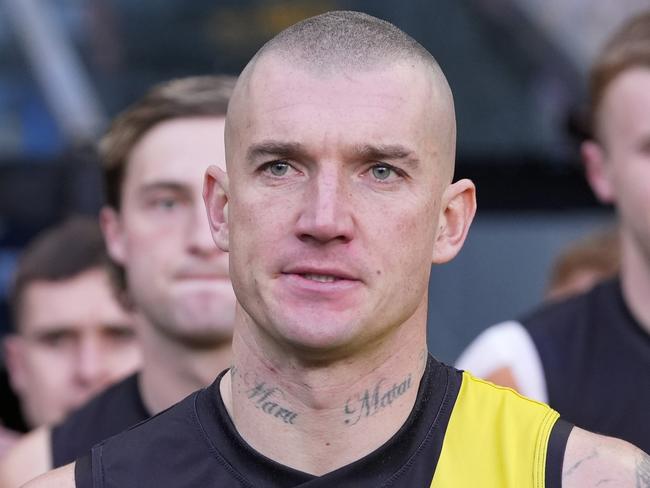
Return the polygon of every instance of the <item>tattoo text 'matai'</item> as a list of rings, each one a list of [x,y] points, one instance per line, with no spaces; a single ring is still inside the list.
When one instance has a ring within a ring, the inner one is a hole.
[[[348,425],[354,425],[358,423],[361,418],[369,417],[375,414],[379,411],[391,406],[394,401],[406,393],[412,387],[412,378],[410,374],[400,383],[395,383],[389,387],[385,386],[386,380],[382,379],[375,385],[373,389],[366,389],[362,394],[349,398],[346,402],[344,409],[345,418],[344,423]]]

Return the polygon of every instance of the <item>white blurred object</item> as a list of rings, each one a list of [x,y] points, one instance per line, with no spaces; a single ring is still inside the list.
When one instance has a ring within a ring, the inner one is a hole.
[[[517,390],[523,395],[542,402],[548,403],[548,394],[542,362],[534,342],[524,327],[518,321],[507,321],[492,326],[483,331],[463,352],[454,364],[458,369],[465,370],[480,378],[488,378],[500,369],[507,368],[514,378],[517,384]]]

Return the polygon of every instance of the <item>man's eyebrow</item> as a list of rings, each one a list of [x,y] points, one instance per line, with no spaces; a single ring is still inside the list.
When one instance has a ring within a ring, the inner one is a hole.
[[[38,330],[32,331],[25,335],[33,340],[40,340],[51,336],[65,334],[78,334],[78,330],[73,326],[62,324],[54,324]]]
[[[397,144],[375,145],[366,144],[358,147],[354,150],[363,158],[369,160],[376,160],[380,161],[385,160],[401,160],[411,166],[418,167],[419,161],[414,152],[405,146]]]
[[[645,151],[650,150],[650,133],[645,133],[639,138],[639,142],[638,147],[643,151]]]
[[[103,322],[100,324],[99,331],[102,333],[110,332],[108,333],[119,332],[121,333],[126,332],[136,334],[133,328],[129,323],[115,322],[110,321],[108,322]]]
[[[247,161],[253,161],[261,156],[284,157],[292,157],[305,155],[307,152],[305,148],[302,144],[294,142],[272,141],[263,141],[249,146],[247,153]]]
[[[139,192],[147,193],[157,191],[188,192],[187,185],[180,183],[172,181],[166,181],[162,180],[160,181],[156,181],[146,182],[140,186]]]
[[[414,152],[405,146],[398,144],[381,144],[377,145],[367,144],[356,146],[352,146],[350,153],[357,158],[367,160],[400,160],[414,168],[418,166],[419,161]],[[270,141],[264,141],[250,146],[247,152],[247,161],[253,161],[259,157],[292,158],[307,158],[308,152],[304,145],[296,142]]]

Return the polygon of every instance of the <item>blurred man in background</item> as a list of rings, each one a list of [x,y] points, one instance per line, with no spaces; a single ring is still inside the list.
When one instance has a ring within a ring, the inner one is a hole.
[[[112,383],[133,372],[140,365],[140,353],[130,314],[116,299],[110,277],[110,267],[105,245],[98,223],[91,218],[75,217],[39,235],[26,249],[19,260],[10,296],[10,303],[15,331],[4,339],[6,363],[11,384],[20,401],[21,410],[27,426],[31,428],[53,424],[62,420],[66,414]]]
[[[513,386],[525,394],[549,403],[566,418],[581,427],[626,439],[646,450],[650,449],[650,281],[650,11],[631,19],[607,43],[592,67],[590,86],[590,116],[592,138],[582,144],[582,153],[590,185],[599,199],[616,207],[620,229],[621,270],[618,278],[601,284],[585,294],[561,303],[544,307],[519,321],[510,321],[491,327],[475,340],[461,357],[457,365],[487,378]]]
[[[231,363],[231,341],[236,301],[228,273],[228,255],[217,248],[211,236],[202,197],[203,177],[206,167],[211,164],[225,166],[224,129],[226,110],[236,79],[232,77],[206,76],[175,80],[155,87],[140,100],[116,118],[100,145],[106,191],[107,203],[100,216],[110,256],[119,264],[118,276],[123,299],[131,305],[143,350],[143,366],[140,372],[111,388],[53,429],[42,429],[32,434],[10,453],[0,475],[9,486],[16,486],[49,469],[72,461],[89,450],[92,445],[168,407],[193,391],[206,385]]]
[[[463,369],[469,369],[475,374],[497,384],[515,389],[527,396],[547,402],[548,398],[539,372],[534,345],[530,342],[518,323],[506,322],[489,328],[463,352],[457,361],[457,366]],[[575,242],[570,243],[553,261],[544,297],[546,302],[562,301],[590,290],[598,283],[615,277],[620,272],[620,248],[618,228],[609,228],[589,235]],[[512,337],[515,337],[517,347],[513,347]],[[511,335],[511,340],[507,340],[507,335]]]

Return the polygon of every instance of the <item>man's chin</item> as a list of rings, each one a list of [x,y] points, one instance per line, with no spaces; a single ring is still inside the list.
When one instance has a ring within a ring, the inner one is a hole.
[[[357,327],[353,320],[341,320],[340,317],[335,321],[325,315],[322,319],[308,318],[296,321],[296,317],[284,320],[281,325],[276,326],[273,334],[277,340],[284,343],[285,347],[295,350],[297,354],[319,357],[338,356],[344,351],[355,347],[355,343],[358,342],[355,331]]]
[[[189,349],[198,350],[207,350],[221,347],[225,344],[230,344],[232,337],[232,329],[229,327],[223,327],[213,324],[181,324],[177,323],[172,327],[157,327],[158,331],[169,338],[173,342],[180,344]]]
[[[226,279],[186,279],[173,282],[173,293],[179,297],[192,295],[210,297],[229,296],[234,297],[234,293],[232,290],[232,285],[230,281]]]
[[[180,286],[175,287],[169,299],[168,303],[180,313],[190,316],[205,317],[211,314],[227,312],[234,316],[235,303],[236,299],[232,287],[229,283],[218,283],[217,286],[209,286],[210,282],[196,285]]]

